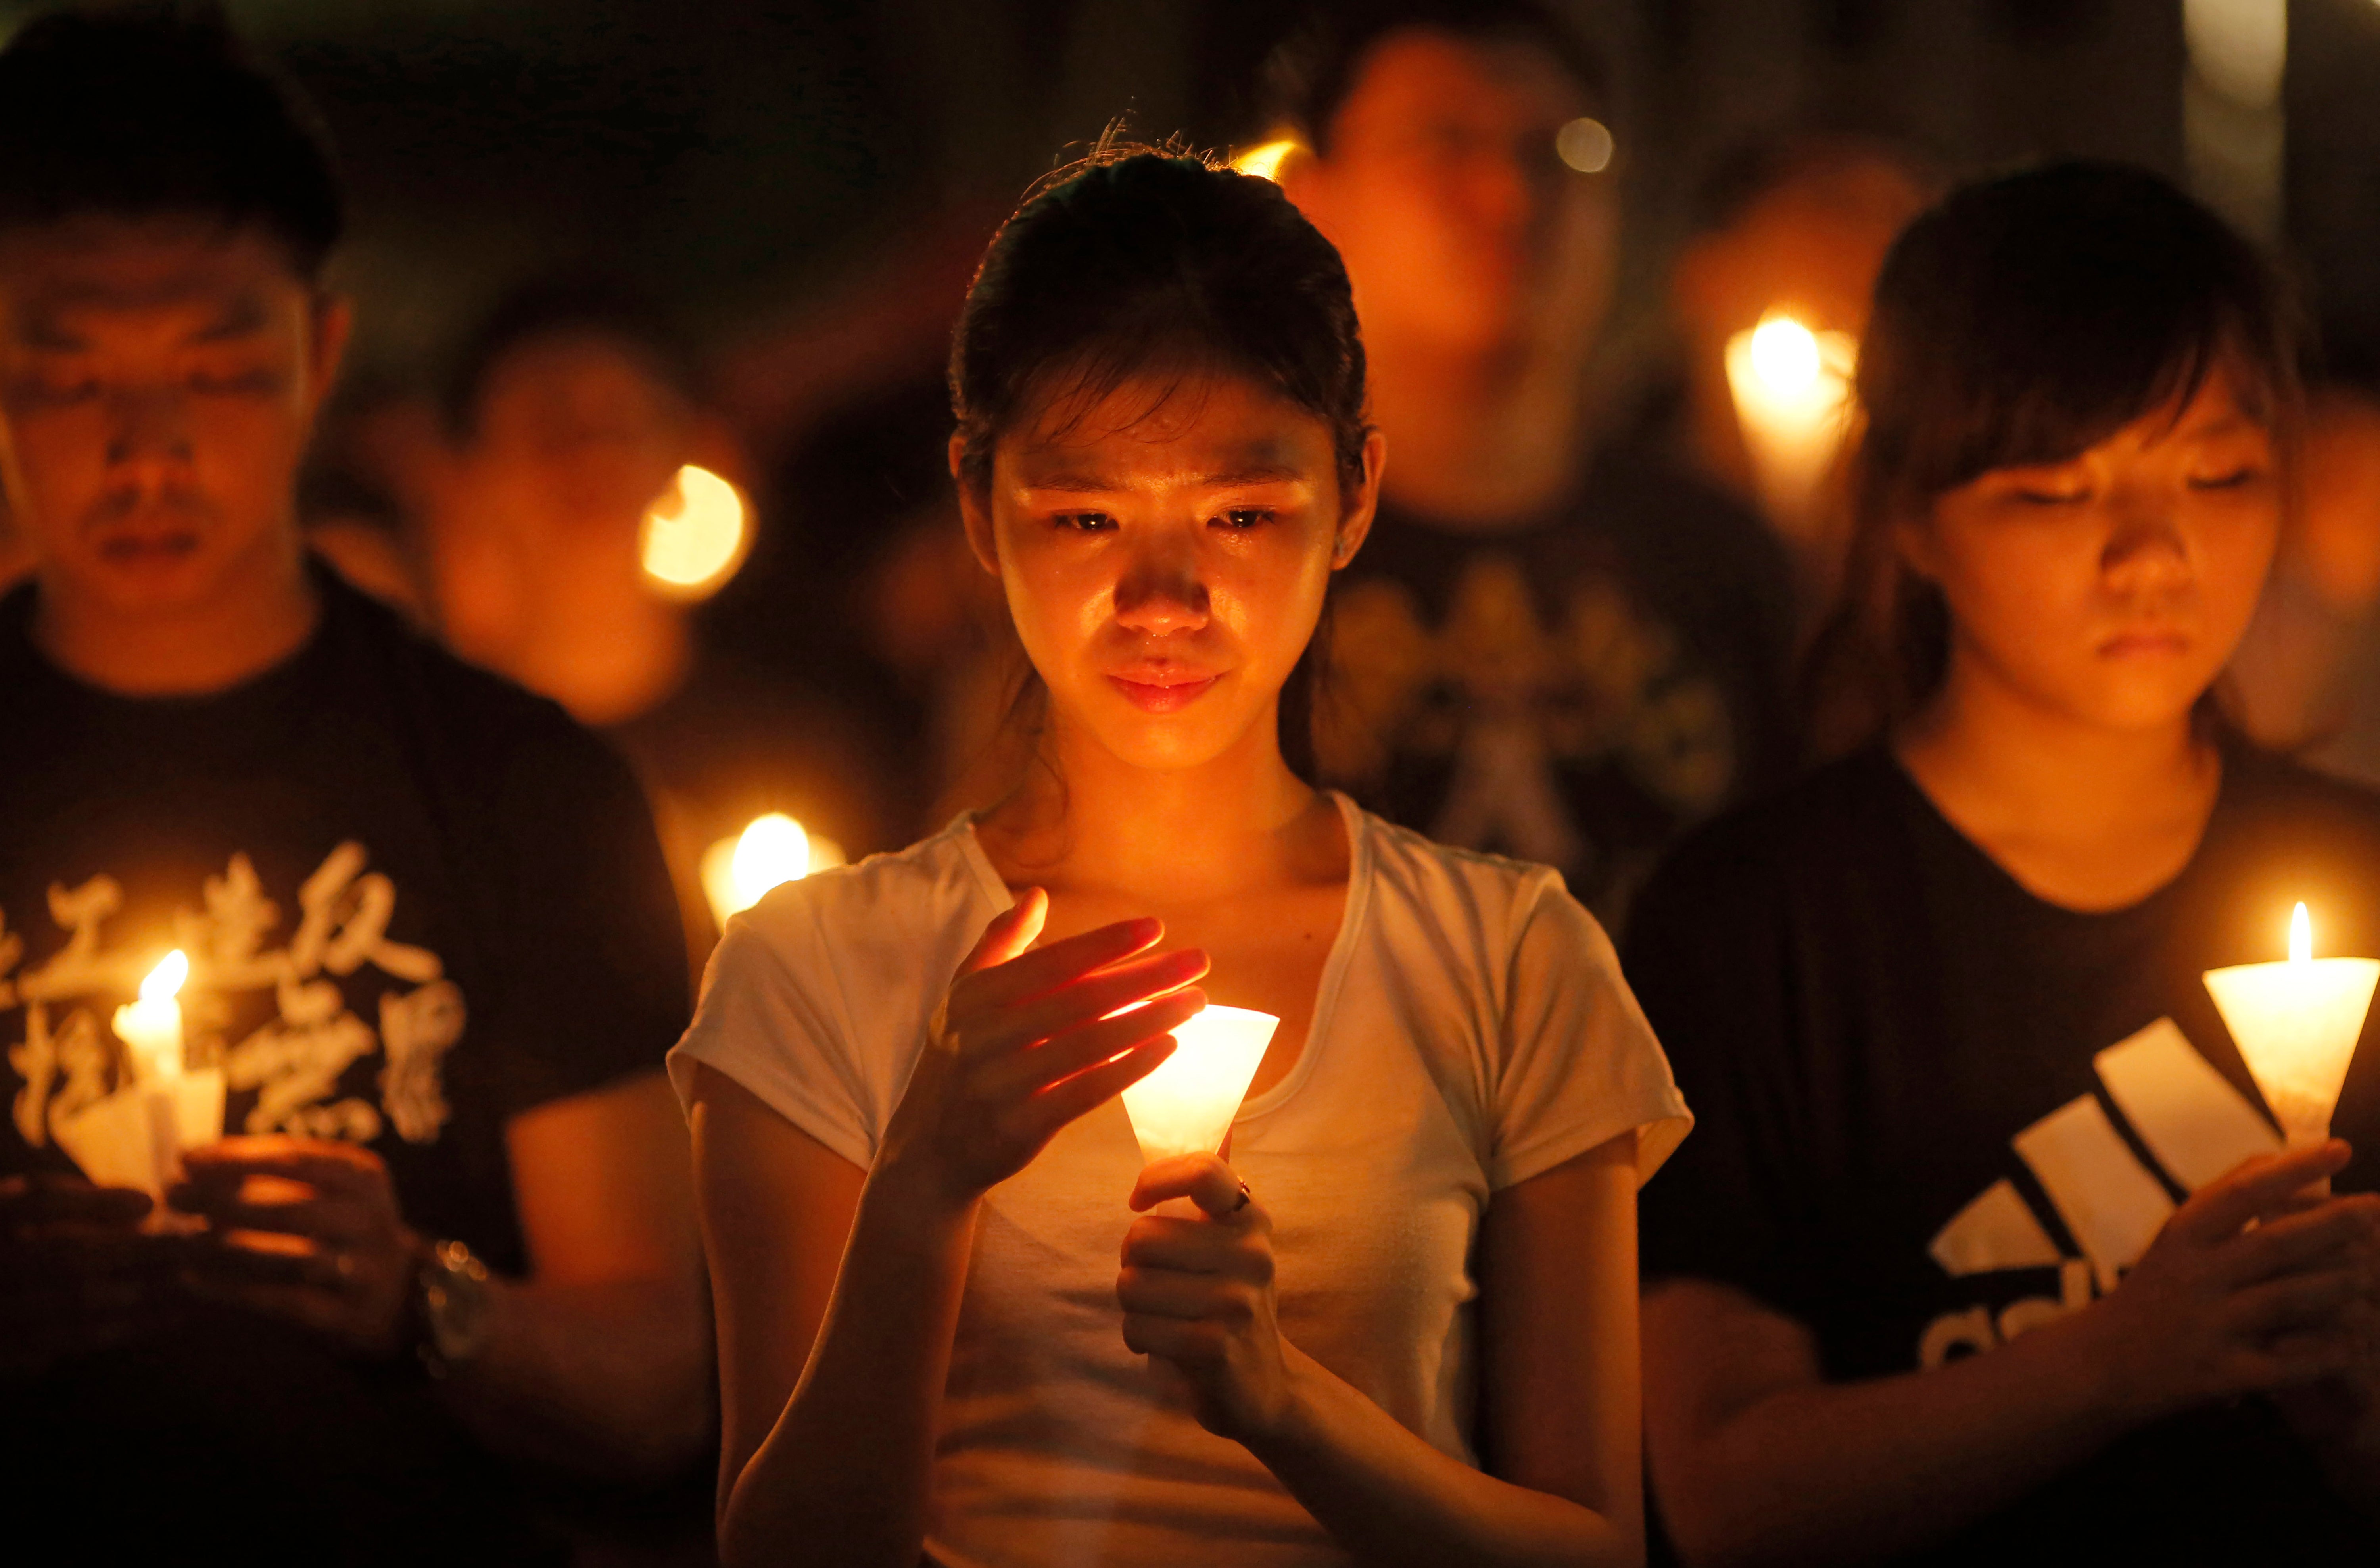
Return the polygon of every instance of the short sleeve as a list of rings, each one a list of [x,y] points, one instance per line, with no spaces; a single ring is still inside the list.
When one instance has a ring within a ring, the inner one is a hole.
[[[485,1017],[500,1099],[507,1115],[659,1068],[688,1009],[686,954],[675,894],[644,796],[623,760],[603,742],[551,708],[527,711],[499,754],[479,763],[494,786],[489,846],[504,869],[492,893],[501,917],[502,989],[476,1009]]]
[[[1706,868],[1699,874],[1655,879],[1638,897],[1629,928],[1625,973],[1668,1050],[1679,1083],[1696,1109],[1696,1135],[1639,1200],[1640,1273],[1648,1283],[1665,1277],[1694,1277],[1734,1286],[1798,1319],[1808,1315],[1795,1265],[1806,1161],[1796,1157],[1785,1049],[1786,1010],[1782,937],[1767,917],[1756,871]]]
[[[669,1057],[670,1075],[683,1103],[690,1105],[694,1065],[700,1062],[727,1076],[828,1149],[864,1169],[873,1163],[878,1132],[869,1107],[882,1098],[844,1048],[851,1032],[832,987],[833,967],[817,935],[817,919],[805,896],[810,890],[797,886],[782,889],[756,912],[732,918],[708,966],[694,1019]]]
[[[1637,1136],[1637,1168],[1640,1184],[1665,1162],[1694,1123],[1660,1046],[1624,979],[1611,942],[1595,918],[1563,889],[1558,873],[1543,871],[1512,946],[1501,1061],[1493,1084],[1493,1141],[1488,1174],[1494,1190],[1513,1185],[1633,1129]]]

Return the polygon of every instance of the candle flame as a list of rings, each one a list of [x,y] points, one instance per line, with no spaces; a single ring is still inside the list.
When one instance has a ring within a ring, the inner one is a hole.
[[[2291,918],[2289,941],[2289,961],[2294,964],[2305,964],[2312,960],[2312,947],[2310,920],[2306,905],[2301,902],[2296,905]]]
[[[1267,140],[1237,153],[1231,161],[1231,167],[1235,171],[1279,183],[1281,167],[1291,156],[1301,150],[1301,143],[1293,137],[1282,136]]]
[[[730,916],[751,907],[777,885],[844,862],[843,851],[833,841],[808,832],[800,822],[783,812],[770,812],[753,820],[738,836],[715,843],[702,858],[701,880],[716,920],[722,928]]]
[[[1815,384],[1823,368],[1818,343],[1811,330],[1790,316],[1779,315],[1766,319],[1754,330],[1749,346],[1754,371],[1771,388],[1780,393],[1802,394]]]
[[[189,964],[185,953],[178,949],[170,953],[140,984],[140,997],[144,1002],[168,1001],[176,997],[188,977]]]
[[[779,884],[805,876],[809,869],[809,837],[800,822],[783,813],[769,813],[754,820],[740,836],[729,864],[738,895],[750,904]]]
[[[747,510],[740,494],[726,480],[698,465],[681,467],[669,489],[650,507],[643,521],[642,559],[645,571],[655,589],[674,599],[690,600],[704,598],[723,584],[740,565],[748,542]]]

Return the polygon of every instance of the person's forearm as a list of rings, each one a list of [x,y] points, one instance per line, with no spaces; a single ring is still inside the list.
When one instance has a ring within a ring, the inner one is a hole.
[[[507,1455],[622,1479],[662,1477],[698,1456],[710,1431],[710,1355],[699,1291],[691,1281],[637,1280],[581,1284],[490,1280],[489,1337],[483,1351],[448,1378],[442,1390],[451,1409],[490,1449]]]
[[[1641,1527],[1621,1525],[1570,1500],[1509,1484],[1450,1457],[1402,1426],[1370,1399],[1291,1345],[1282,1345],[1293,1393],[1287,1414],[1274,1429],[1246,1440],[1249,1450],[1350,1553],[1364,1563],[1436,1565],[1454,1562],[1488,1568],[1503,1565],[1633,1565],[1644,1562]]]
[[[1689,1458],[1654,1465],[1654,1484],[1681,1557],[1694,1567],[1820,1562],[1846,1565],[1903,1551],[1961,1528],[2082,1462],[2152,1414],[2117,1387],[2103,1339],[2109,1326],[2097,1308],[2089,1308],[2035,1330],[2001,1347],[1933,1369],[1856,1383],[1801,1386],[1760,1398],[1714,1427]]]
[[[724,1564],[814,1561],[857,1568],[915,1568],[924,1536],[936,1419],[947,1376],[972,1240],[976,1204],[957,1205],[884,1175],[881,1166],[864,1189],[818,1340],[781,1417],[729,1489],[721,1522],[720,1552]]]

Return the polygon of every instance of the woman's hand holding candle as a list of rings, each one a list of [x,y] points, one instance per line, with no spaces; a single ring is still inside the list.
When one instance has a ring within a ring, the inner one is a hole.
[[[269,1135],[229,1138],[183,1154],[187,1179],[168,1196],[174,1207],[207,1218],[215,1243],[200,1254],[200,1283],[212,1293],[324,1333],[368,1355],[390,1355],[403,1349],[409,1300],[425,1244],[404,1222],[384,1163],[370,1150],[341,1142]]]
[[[951,987],[930,1039],[891,1120],[875,1171],[875,1180],[921,1179],[941,1202],[964,1206],[1025,1167],[1060,1129],[1154,1070],[1172,1050],[1167,1031],[1205,1006],[1205,995],[1190,986],[1208,968],[1207,955],[1195,949],[1142,955],[1163,937],[1161,923],[1147,918],[1111,924],[1028,953],[1047,917],[1047,894],[1027,888],[1013,907],[992,919]]]
[[[1177,1367],[1194,1389],[1196,1419],[1209,1431],[1242,1442],[1280,1427],[1291,1402],[1290,1355],[1279,1331],[1275,1310],[1274,1263],[1269,1215],[1220,1157],[1196,1153],[1165,1160],[1145,1167],[1129,1202],[1141,1215],[1126,1234],[1117,1291],[1127,1347]],[[1146,1212],[1161,1202],[1187,1197],[1203,1213],[1196,1218]]]

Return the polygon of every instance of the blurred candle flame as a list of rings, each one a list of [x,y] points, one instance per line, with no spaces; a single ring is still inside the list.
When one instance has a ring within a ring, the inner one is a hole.
[[[643,568],[654,588],[670,597],[688,601],[705,598],[723,585],[741,565],[749,541],[748,508],[734,486],[709,469],[690,464],[679,468],[670,489],[655,501],[643,518],[641,545]]]
[[[1277,137],[1251,147],[1236,154],[1231,161],[1231,166],[1238,172],[1278,182],[1281,166],[1291,155],[1300,150],[1300,143],[1292,137]]]
[[[774,887],[844,862],[843,852],[832,840],[808,833],[799,821],[783,812],[771,812],[753,820],[739,835],[716,842],[702,857],[701,878],[706,896],[718,923],[723,927],[730,917],[754,906]]]
[[[181,1077],[184,1068],[183,1018],[176,997],[188,977],[190,966],[185,953],[177,949],[166,955],[140,983],[139,1001],[117,1008],[113,1018],[113,1028],[129,1050],[137,1076],[146,1085],[165,1086]]]
[[[1822,370],[1816,335],[1791,317],[1779,316],[1766,320],[1754,330],[1749,347],[1753,368],[1764,383],[1779,394],[1804,394],[1815,383]]]
[[[1756,326],[1736,334],[1726,346],[1725,369],[1761,500],[1775,523],[1797,536],[1813,527],[1821,489],[1840,450],[1847,424],[1856,344],[1848,334],[1833,331],[1815,332],[1788,313],[1772,312]]]
[[[140,987],[140,996],[144,1003],[175,998],[186,981],[189,971],[189,963],[185,953],[177,949],[168,954],[142,981]]]
[[[2306,905],[2301,902],[2295,905],[2291,918],[2289,940],[2289,961],[2293,964],[2304,964],[2312,962],[2312,950],[2310,919]]]

